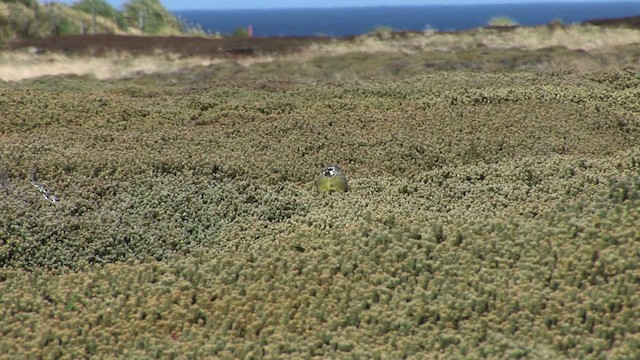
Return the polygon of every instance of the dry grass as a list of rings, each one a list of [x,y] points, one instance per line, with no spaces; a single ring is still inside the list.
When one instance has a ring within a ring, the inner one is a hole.
[[[422,51],[450,51],[479,48],[500,49],[513,48],[527,50],[536,50],[554,47],[561,47],[571,50],[580,50],[589,51],[607,49],[632,44],[640,43],[640,30],[624,28],[605,28],[593,26],[577,25],[563,27],[521,27],[510,30],[490,29],[481,29],[459,33],[442,33],[427,31],[422,34],[410,34],[403,37],[388,39],[384,37],[372,36],[363,36],[356,39],[355,43],[343,43],[322,44],[313,46],[309,49],[311,53],[338,54],[353,52],[366,52],[370,53],[387,52],[399,52],[412,53]]]
[[[372,35],[361,36],[352,41],[336,40],[332,42],[314,44],[299,52],[285,55],[263,55],[240,57],[228,62],[243,68],[274,63],[301,65],[320,58],[333,57],[345,63],[344,67],[350,67],[349,60],[338,57],[354,54],[391,54],[401,56],[418,56],[428,53],[436,53],[429,58],[441,58],[450,64],[449,54],[456,54],[467,51],[506,50],[539,51],[545,49],[561,48],[571,51],[583,51],[590,54],[605,53],[605,57],[620,57],[619,48],[640,43],[640,30],[620,28],[603,28],[592,26],[575,25],[555,28],[545,26],[530,28],[524,27],[506,31],[491,29],[481,29],[460,33],[445,33],[427,32],[420,34],[409,34],[389,38]],[[125,78],[138,74],[169,73],[179,70],[222,63],[226,60],[201,57],[182,58],[176,55],[157,53],[153,55],[139,56],[112,53],[105,56],[72,56],[57,54],[38,55],[32,52],[9,52],[0,55],[0,80],[15,81],[49,75],[90,75],[100,79],[114,79]],[[544,63],[546,67],[551,66],[562,70],[579,68],[585,70],[592,70],[604,66],[611,66],[617,63],[623,67],[633,63],[634,59],[615,60],[589,59],[585,56],[580,58],[565,58]],[[342,79],[357,78],[354,71],[351,77],[340,73]]]
[[[481,48],[492,49],[507,49],[536,50],[559,47],[571,50],[593,51],[600,50],[607,50],[622,46],[640,43],[640,30],[623,28],[605,28],[593,26],[577,25],[563,27],[521,27],[508,31],[492,29],[481,29],[458,33],[440,33],[432,31],[427,31],[421,34],[407,34],[401,37],[378,36],[374,34],[361,36],[352,41],[338,41],[313,44],[300,52],[284,56],[270,55],[243,58],[237,61],[242,65],[248,66],[276,61],[306,62],[321,56],[336,56],[354,53],[391,53],[412,54],[423,52],[452,52],[464,50]]]
[[[49,54],[39,55],[28,52],[10,52],[0,54],[0,80],[7,81],[16,81],[50,75],[89,75],[101,80],[127,78],[137,74],[170,73],[182,69],[197,66],[205,66],[221,62],[223,60],[202,58],[200,57],[184,58],[171,54],[163,54],[139,56],[112,53],[106,56],[99,57],[87,56],[72,56],[60,54]]]

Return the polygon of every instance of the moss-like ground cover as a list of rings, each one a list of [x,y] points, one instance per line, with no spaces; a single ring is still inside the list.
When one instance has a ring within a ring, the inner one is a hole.
[[[359,82],[322,82],[315,86],[257,75],[228,83],[215,66],[188,73],[108,82],[84,77],[44,78],[0,86],[0,353],[10,358],[78,358],[96,356],[123,358],[323,358],[384,359],[440,357],[461,358],[634,358],[640,350],[640,76],[633,70],[541,72],[478,72],[438,71],[408,79]],[[332,163],[340,164],[349,177],[350,193],[318,194],[312,184],[322,167]],[[60,200],[55,204],[46,201],[28,180],[31,173]]]

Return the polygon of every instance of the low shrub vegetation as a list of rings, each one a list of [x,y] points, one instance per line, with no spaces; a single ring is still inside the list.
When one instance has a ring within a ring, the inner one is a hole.
[[[384,76],[369,80],[339,81],[321,71],[335,60],[328,55],[325,62],[316,57],[304,73],[293,66],[284,78],[279,61],[248,67],[228,62],[161,75],[137,75],[121,80],[101,80],[88,76],[46,77],[0,84],[0,347],[0,353],[12,357],[309,358],[633,358],[639,349],[640,302],[638,228],[640,213],[640,78],[636,70],[534,71],[501,67],[494,71],[423,70],[421,74]],[[313,181],[327,164],[339,164],[349,179],[350,192],[318,194]]]
[[[512,27],[518,25],[516,21],[509,17],[505,16],[498,16],[491,18],[488,23],[489,26],[496,27]]]

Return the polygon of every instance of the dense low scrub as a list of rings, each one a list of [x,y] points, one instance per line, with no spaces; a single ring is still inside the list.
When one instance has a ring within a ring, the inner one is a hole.
[[[0,353],[28,357],[87,356],[142,357],[303,358],[324,357],[377,358],[430,357],[631,358],[640,351],[639,221],[640,217],[640,80],[636,71],[487,73],[438,72],[401,81],[320,84],[310,87],[298,82],[263,78],[226,83],[214,76],[187,79],[189,73],[109,82],[86,78],[44,78],[0,87]],[[331,163],[342,165],[352,190],[343,194],[318,194],[312,184],[322,168]],[[29,176],[57,197],[57,204],[44,198]]]

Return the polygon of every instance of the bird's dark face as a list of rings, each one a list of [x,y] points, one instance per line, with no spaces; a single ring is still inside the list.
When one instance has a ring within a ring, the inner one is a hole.
[[[336,166],[329,166],[324,170],[323,175],[327,177],[331,177],[341,173],[341,170]]]

